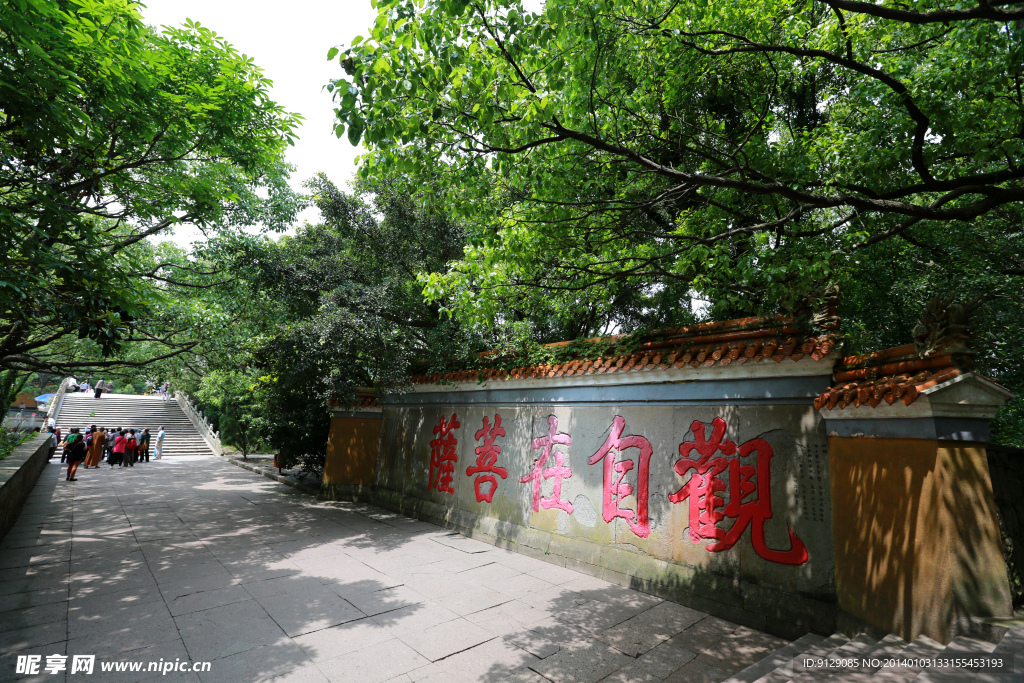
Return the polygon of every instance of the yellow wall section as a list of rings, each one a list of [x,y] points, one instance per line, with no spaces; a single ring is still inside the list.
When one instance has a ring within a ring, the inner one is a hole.
[[[981,444],[955,444],[933,440],[829,437],[837,597],[842,610],[908,640],[922,633],[945,643],[950,639],[952,622],[959,616],[1009,616],[1010,597],[985,450]]]
[[[374,481],[380,434],[382,420],[370,418],[332,417],[329,440],[327,448],[323,484],[372,485]]]

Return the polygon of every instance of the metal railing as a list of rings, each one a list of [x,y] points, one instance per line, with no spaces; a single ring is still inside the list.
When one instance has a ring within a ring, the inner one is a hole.
[[[179,391],[174,391],[174,398],[215,454],[219,455],[223,455],[223,449],[219,433],[213,429],[209,421],[205,418],[189,396],[183,392]]]

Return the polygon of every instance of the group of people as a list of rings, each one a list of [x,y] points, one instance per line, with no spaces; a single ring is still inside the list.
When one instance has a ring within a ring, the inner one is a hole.
[[[105,391],[109,392],[113,390],[113,382],[106,382],[103,378],[99,379],[95,385],[90,385],[88,379],[80,385],[75,377],[69,377],[68,391],[89,393],[90,391],[94,391],[94,398],[98,399]]]
[[[150,429],[112,429],[98,428],[93,424],[83,433],[74,427],[62,440],[59,428],[52,426],[48,427],[51,437],[51,446],[50,457],[52,458],[59,446],[62,450],[61,463],[68,462],[66,481],[77,481],[76,474],[79,466],[84,462],[83,469],[99,469],[101,461],[105,461],[112,467],[132,467],[138,462],[149,462],[151,438]],[[160,426],[154,445],[154,459],[161,459],[166,432],[163,426]]]

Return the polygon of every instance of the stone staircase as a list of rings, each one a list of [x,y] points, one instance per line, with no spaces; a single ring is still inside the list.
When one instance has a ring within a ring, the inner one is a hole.
[[[828,638],[813,634],[807,634],[730,678],[725,683],[816,683],[822,681],[849,683],[949,683],[960,681],[987,683],[1007,683],[1024,681],[1024,627],[995,630],[1003,634],[992,638],[999,643],[962,636],[956,637],[945,646],[923,635],[910,642],[891,634],[879,640],[864,634],[851,638],[836,634]],[[889,658],[900,660],[921,660],[966,657],[981,657],[1000,658],[1011,663],[1004,671],[985,671],[956,668],[931,668],[913,663],[907,666],[891,667],[874,666]],[[871,661],[871,666],[852,668],[837,666],[833,668],[804,666],[807,660],[843,660],[852,658]]]
[[[150,396],[119,394],[105,394],[99,399],[95,399],[92,393],[70,393],[65,395],[55,421],[65,435],[72,426],[81,429],[94,425],[101,428],[150,429],[153,445],[160,425],[166,428],[163,456],[198,455],[213,455],[212,450],[174,399],[165,402],[158,396]]]

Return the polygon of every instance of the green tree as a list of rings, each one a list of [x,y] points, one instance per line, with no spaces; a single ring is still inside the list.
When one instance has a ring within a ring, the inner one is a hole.
[[[417,274],[443,269],[463,254],[464,230],[441,211],[427,209],[412,199],[401,184],[390,177],[360,186],[354,194],[343,193],[322,175],[308,183],[323,222],[298,228],[295,235],[273,240],[265,236],[225,235],[209,241],[196,263],[204,268],[230,272],[231,277],[211,288],[186,291],[188,304],[228,321],[213,338],[205,339],[180,357],[156,365],[179,377],[212,413],[219,412],[221,430],[238,445],[239,429],[253,430],[257,440],[279,452],[288,466],[299,462],[308,472],[322,472],[330,419],[329,402],[350,403],[360,389],[404,386],[414,361],[463,356],[486,347],[482,340],[464,333],[456,320],[441,317],[441,305],[424,302]],[[251,388],[241,392],[232,386],[248,382]]]
[[[283,151],[292,138],[297,119],[268,98],[270,83],[252,61],[209,30],[195,23],[158,32],[143,25],[137,4],[123,0],[21,0],[0,4],[0,199],[0,244],[6,257],[0,265],[0,368],[24,371],[113,367],[124,359],[81,358],[94,345],[100,357],[109,356],[126,342],[147,342],[163,349],[134,361],[139,364],[184,351],[173,339],[178,322],[162,314],[173,306],[163,294],[194,266],[176,259],[163,260],[145,247],[147,239],[185,223],[214,231],[252,225],[281,228],[292,220],[299,203],[287,186]]]
[[[330,83],[338,106],[337,132],[371,148],[360,169],[365,178],[396,169],[409,175],[411,186],[434,195],[468,219],[470,249],[455,269],[425,279],[429,296],[454,296],[463,318],[493,320],[500,314],[502,290],[536,288],[552,293],[602,289],[608,294],[673,284],[709,296],[716,315],[790,305],[800,292],[834,278],[846,259],[873,258],[878,244],[897,239],[925,241],[941,230],[961,241],[985,243],[993,270],[1011,278],[1024,274],[1020,221],[1024,190],[1023,9],[992,3],[968,5],[931,0],[906,5],[843,0],[654,2],[548,0],[541,16],[525,12],[517,0],[381,0],[377,20],[366,36],[333,51],[347,75]]]

